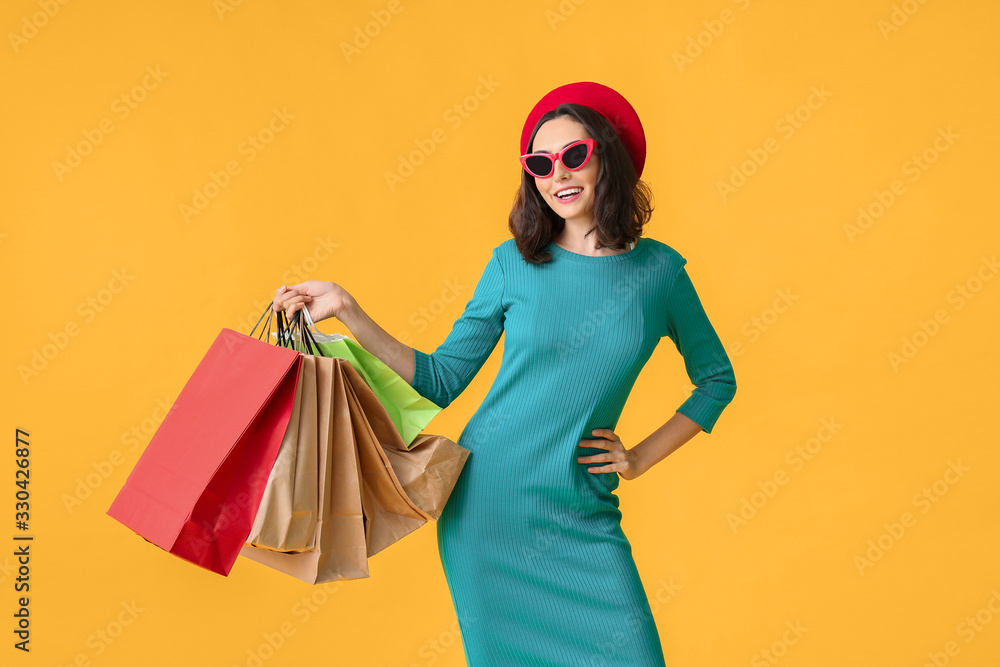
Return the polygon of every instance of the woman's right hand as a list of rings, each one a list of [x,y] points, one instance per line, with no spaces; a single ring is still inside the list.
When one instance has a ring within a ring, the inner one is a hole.
[[[309,315],[315,323],[330,317],[335,317],[340,319],[351,301],[350,295],[340,286],[333,282],[310,280],[298,284],[280,287],[276,291],[272,306],[273,310],[277,312],[284,310],[288,318],[303,307],[307,307]]]

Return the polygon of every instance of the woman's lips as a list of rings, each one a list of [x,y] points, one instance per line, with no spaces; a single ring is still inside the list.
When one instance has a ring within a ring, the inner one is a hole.
[[[582,194],[582,190],[571,196],[565,198],[557,196],[554,196],[556,200],[563,203],[569,203],[576,200]]]

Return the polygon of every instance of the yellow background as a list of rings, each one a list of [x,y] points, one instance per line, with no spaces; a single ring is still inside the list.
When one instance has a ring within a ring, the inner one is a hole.
[[[163,552],[104,514],[158,423],[221,328],[249,329],[278,286],[308,278],[339,281],[386,331],[428,353],[443,341],[471,295],[492,248],[508,238],[506,218],[519,177],[518,141],[525,114],[543,93],[566,82],[591,79],[617,88],[633,103],[645,126],[656,212],[645,234],[677,248],[735,367],[739,391],[711,435],[701,434],[642,477],[619,487],[626,528],[670,665],[955,665],[996,666],[1000,648],[1000,604],[996,331],[1000,286],[992,263],[1000,246],[996,206],[998,5],[988,0],[820,3],[702,0],[682,3],[536,2],[163,2],[8,0],[0,13],[3,92],[0,257],[10,312],[4,335],[3,427],[8,432],[0,491],[0,607],[3,665],[462,665],[464,661],[431,523],[371,560],[371,579],[311,586],[241,557],[227,579]],[[619,436],[631,447],[664,422],[691,391],[681,359],[667,339],[643,370],[620,422]],[[13,649],[14,428],[31,432],[31,654]],[[470,388],[426,429],[456,439],[497,373],[502,342]],[[390,186],[401,160],[419,164]],[[323,331],[350,333],[330,319]],[[859,227],[859,207],[873,216]]]

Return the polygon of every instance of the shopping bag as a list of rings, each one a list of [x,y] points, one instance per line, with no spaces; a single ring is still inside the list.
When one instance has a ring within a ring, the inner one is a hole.
[[[241,548],[241,555],[313,584],[342,579],[368,578],[369,574],[367,559],[423,525],[430,518],[438,518],[468,455],[468,451],[444,437],[419,433],[409,449],[380,400],[348,359],[304,356],[303,367],[315,362],[319,421],[317,466],[318,512],[313,547],[302,550],[271,549],[250,540]],[[294,318],[291,326],[285,326],[283,313],[278,314],[278,342],[316,351],[310,332],[302,327],[300,318]],[[289,476],[291,469],[287,467],[275,474]],[[269,519],[261,519],[265,530]],[[288,517],[278,517],[279,525]]]
[[[387,455],[377,437],[370,419],[377,420],[381,415],[385,430],[393,434],[402,449],[401,435],[392,428],[385,411],[368,386],[347,360],[336,359],[344,374],[358,453],[368,557],[372,556],[423,525],[430,517],[409,498],[395,474]],[[362,408],[362,396],[366,398],[364,405],[373,413],[371,417]]]
[[[329,409],[320,414],[317,396],[316,356],[305,355],[302,359],[292,414],[273,467],[270,473],[256,516],[247,541],[259,547],[283,551],[299,551],[313,547],[318,514],[318,470],[319,432],[329,428]]]
[[[386,458],[395,478],[406,495],[420,510],[435,519],[439,518],[445,504],[469,455],[469,451],[443,436],[428,434],[420,434],[407,446],[382,405],[372,390],[364,383],[359,380],[359,374],[348,372],[358,404],[372,430],[372,434]],[[376,534],[381,530],[380,521],[394,522],[392,514],[378,513],[373,517]],[[393,534],[394,529],[387,529],[388,534]]]
[[[213,572],[228,575],[248,535],[290,418],[302,355],[294,350],[274,346],[229,329],[222,330],[183,388],[106,513],[153,544]]]
[[[357,439],[356,432],[363,430],[362,424],[354,423],[358,415],[350,406],[351,396],[343,368],[350,365],[344,359],[316,358],[319,402],[321,409],[330,411],[330,428],[320,441],[318,474],[319,490],[319,511],[313,549],[296,552],[283,552],[261,548],[249,543],[242,545],[241,555],[312,584],[344,579],[369,578],[365,510],[362,486],[362,466],[359,450],[371,443],[363,437]]]
[[[242,548],[241,555],[313,584],[343,579],[370,577],[367,559],[419,528],[430,518],[438,518],[468,455],[468,451],[443,436],[420,434],[407,449],[381,404],[360,375],[345,359],[317,358],[317,375],[323,387],[324,364],[330,364],[334,383],[331,392],[332,426],[329,439],[320,439],[319,493],[320,505],[315,547],[304,551],[284,553],[259,547],[249,542]],[[404,481],[397,478],[395,465],[403,473]],[[389,445],[383,446],[380,437]]]
[[[384,446],[383,448],[398,479],[405,492],[415,505],[434,519],[438,520],[469,456],[469,451],[444,436],[425,433],[420,433],[407,448]]]
[[[349,337],[339,334],[325,335],[317,329],[307,309],[300,309],[293,318],[304,312],[305,326],[312,330],[309,335],[320,351],[315,354],[346,359],[365,381],[382,404],[406,446],[410,445],[414,439],[442,409],[422,395],[387,365]]]

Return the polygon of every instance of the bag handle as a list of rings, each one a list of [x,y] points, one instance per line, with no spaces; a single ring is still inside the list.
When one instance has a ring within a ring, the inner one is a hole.
[[[297,350],[304,354],[311,354],[317,356],[324,356],[308,327],[302,325],[302,318],[299,313],[306,312],[305,318],[309,325],[315,326],[305,307],[296,312],[289,321],[284,311],[278,311],[276,319],[274,315],[273,300],[268,305],[266,310],[261,316],[249,336],[253,336],[261,322],[267,316],[266,330],[262,328],[258,341],[266,338],[269,342],[271,338],[271,322],[273,317],[276,321],[276,345]]]
[[[306,326],[306,329],[308,332],[311,328],[310,336],[313,332],[320,335],[325,335],[319,331],[317,326],[313,320],[307,308],[302,308],[299,312],[304,314]]]
[[[313,338],[314,342],[331,342],[345,339],[352,340],[349,336],[342,334],[325,334],[319,330],[317,326],[306,309],[304,309],[307,326],[311,328],[310,334]]]
[[[249,334],[252,338],[258,327],[266,316],[267,317],[266,330],[262,329],[261,334],[257,336],[258,340],[263,340],[266,333],[266,337],[269,342],[271,335],[271,322],[274,314],[273,305],[273,299],[267,306],[266,310],[262,314]]]
[[[304,354],[310,354],[316,356],[323,356],[308,327],[303,326],[303,318],[300,314],[307,309],[303,307],[292,316],[290,320],[286,318],[284,311],[279,312],[278,316],[279,340],[279,345],[296,349]]]

